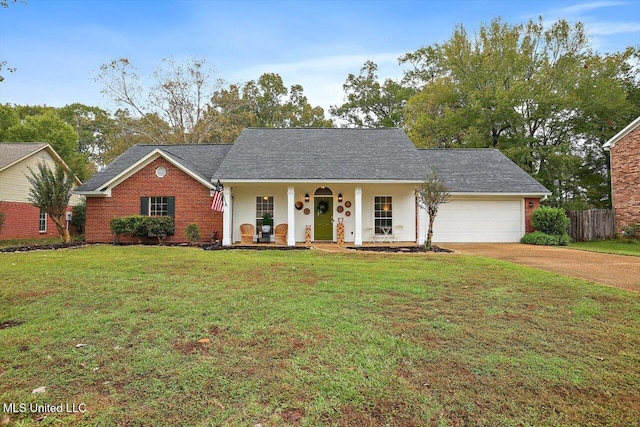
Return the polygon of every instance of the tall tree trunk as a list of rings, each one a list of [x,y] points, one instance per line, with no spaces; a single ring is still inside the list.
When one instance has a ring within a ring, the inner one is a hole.
[[[66,214],[62,216],[55,216],[49,215],[56,227],[56,228],[60,235],[63,243],[68,243],[71,241],[70,234],[66,226]]]
[[[426,250],[431,250],[432,246],[433,226],[435,218],[435,215],[429,215],[429,222],[427,235],[427,239],[425,245]]]

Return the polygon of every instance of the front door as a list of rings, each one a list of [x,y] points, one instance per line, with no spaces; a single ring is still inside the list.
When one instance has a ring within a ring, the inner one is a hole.
[[[333,224],[332,220],[333,214],[333,197],[314,196],[314,241],[333,241]]]

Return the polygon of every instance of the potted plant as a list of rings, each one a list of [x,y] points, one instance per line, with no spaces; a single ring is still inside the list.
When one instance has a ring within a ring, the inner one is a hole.
[[[262,219],[262,230],[263,234],[268,234],[272,231],[271,230],[273,223],[273,219],[270,213],[264,213]]]

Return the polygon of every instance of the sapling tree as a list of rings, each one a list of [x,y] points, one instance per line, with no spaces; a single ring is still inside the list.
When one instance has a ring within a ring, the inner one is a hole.
[[[437,172],[434,168],[425,178],[423,183],[418,190],[417,195],[419,205],[426,210],[429,218],[427,237],[425,244],[425,250],[432,250],[433,225],[439,209],[440,205],[449,201],[450,195],[450,189],[437,177]]]
[[[75,182],[73,175],[65,171],[60,165],[56,165],[55,171],[52,171],[45,163],[38,163],[38,171],[37,173],[30,169],[31,176],[26,176],[31,185],[29,192],[29,199],[35,207],[39,208],[41,212],[46,212],[54,223],[64,243],[71,242],[70,234],[66,226],[66,211]]]

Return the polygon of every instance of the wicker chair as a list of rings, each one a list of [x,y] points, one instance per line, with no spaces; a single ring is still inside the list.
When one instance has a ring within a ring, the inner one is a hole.
[[[255,228],[252,224],[246,223],[241,225],[240,224],[241,239],[241,243],[244,244],[252,244],[253,242],[255,232]]]
[[[288,224],[279,224],[275,227],[274,232],[275,240],[275,244],[285,245],[287,244],[287,240]]]

